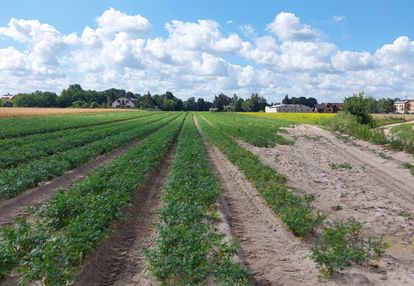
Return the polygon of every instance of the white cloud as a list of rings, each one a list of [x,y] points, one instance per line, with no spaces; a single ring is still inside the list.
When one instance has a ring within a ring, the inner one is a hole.
[[[236,26],[244,35],[243,40],[237,32],[224,33],[216,21],[203,19],[193,22],[173,20],[165,25],[167,36],[150,36],[151,22],[142,15],[128,15],[111,8],[97,18],[94,27],[85,27],[78,36],[74,33],[64,34],[51,25],[34,20],[11,19],[7,25],[0,28],[0,39],[5,37],[17,41],[19,45],[0,49],[0,93],[50,89],[58,91],[71,83],[78,82],[86,88],[101,89],[116,87],[142,92],[156,93],[171,90],[177,95],[185,98],[191,96],[204,96],[210,99],[217,92],[236,93],[245,97],[252,92],[259,92],[273,102],[279,101],[284,94],[288,93],[293,96],[313,96],[323,101],[336,101],[347,95],[363,90],[375,96],[388,96],[393,97],[414,94],[414,42],[404,35],[393,42],[380,47],[373,53],[339,49],[335,44],[327,41],[321,31],[301,22],[295,14],[283,12],[278,14],[264,31],[255,31],[251,25]]]
[[[243,34],[245,34],[247,36],[251,36],[255,34],[255,30],[253,26],[248,24],[244,24],[246,25],[240,25],[239,27]]]
[[[267,25],[267,29],[277,35],[280,40],[285,41],[311,41],[320,40],[322,37],[322,33],[316,29],[308,25],[301,23],[299,18],[293,13],[281,12],[275,18],[273,22]]]
[[[346,16],[338,16],[336,15],[332,17],[332,20],[336,23],[338,23],[346,21],[347,17],[346,19]]]
[[[106,35],[111,36],[121,32],[129,36],[133,36],[138,37],[146,34],[151,30],[151,25],[149,21],[144,17],[140,15],[131,16],[123,13],[112,8],[106,10],[102,15],[97,18],[97,22],[99,27],[96,32]]]

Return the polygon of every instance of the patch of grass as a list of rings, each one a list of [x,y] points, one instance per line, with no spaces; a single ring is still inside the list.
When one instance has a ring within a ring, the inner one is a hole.
[[[312,252],[311,256],[320,268],[321,278],[326,279],[330,277],[334,272],[342,270],[354,263],[357,264],[362,264],[372,259],[377,259],[383,255],[388,245],[382,238],[369,239],[367,240],[361,238],[362,224],[353,218],[349,218],[347,221],[338,221],[334,222],[333,226],[324,227],[321,235],[312,248]]]
[[[328,165],[332,168],[331,169],[335,170],[340,169],[348,169],[348,170],[352,169],[352,165],[350,163],[344,162],[342,163],[331,163]]]
[[[414,165],[407,162],[403,164],[404,168],[408,169],[413,176],[414,176]]]
[[[378,152],[378,155],[382,158],[387,160],[392,158],[391,157],[387,155],[383,152]]]

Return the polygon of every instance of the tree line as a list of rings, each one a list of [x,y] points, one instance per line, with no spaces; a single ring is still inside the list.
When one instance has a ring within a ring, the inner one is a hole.
[[[202,98],[191,97],[184,101],[174,96],[172,92],[167,91],[166,93],[151,95],[149,92],[145,94],[134,93],[120,89],[111,88],[104,91],[89,90],[85,90],[78,84],[73,84],[62,91],[60,96],[53,92],[36,91],[31,93],[18,93],[12,100],[0,99],[0,107],[60,107],[64,108],[68,107],[85,108],[107,108],[111,107],[113,102],[120,97],[126,97],[137,100],[139,109],[159,109],[165,111],[207,111],[211,108],[217,108],[218,111],[223,111],[225,106],[231,106],[232,111],[243,112],[255,112],[264,110],[266,106],[270,105],[265,98],[257,93],[253,93],[246,100],[234,94],[231,98],[223,93],[215,95],[213,101],[208,101]],[[382,98],[377,100],[372,97],[365,97],[368,103],[369,113],[390,113],[394,111],[394,102],[399,98]],[[312,108],[319,103],[314,97],[289,97],[287,94],[282,101],[283,104],[302,104]]]
[[[137,100],[139,109],[158,109],[166,111],[207,111],[211,108],[217,108],[218,111],[223,111],[225,106],[230,105],[234,111],[251,111],[253,112],[263,110],[268,104],[265,98],[254,93],[247,99],[243,99],[235,94],[231,97],[221,93],[215,96],[212,102],[199,98],[191,97],[184,101],[174,96],[172,92],[167,91],[167,93],[151,95],[149,92],[145,94],[134,93],[120,89],[113,88],[103,91],[89,90],[85,90],[78,84],[72,84],[59,95],[53,92],[36,91],[31,93],[18,93],[12,100],[0,99],[0,106],[5,107],[60,107],[65,108],[69,107],[80,108],[109,108],[115,100],[121,97],[126,97]]]

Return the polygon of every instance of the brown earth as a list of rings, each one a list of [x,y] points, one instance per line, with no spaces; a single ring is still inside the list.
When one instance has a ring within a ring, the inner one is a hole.
[[[79,277],[73,284],[77,285],[158,285],[158,283],[149,278],[149,274],[145,266],[145,261],[143,253],[144,249],[151,246],[156,236],[157,211],[159,208],[161,201],[160,197],[168,176],[169,170],[176,148],[176,142],[169,147],[165,156],[157,166],[148,176],[144,185],[135,192],[133,201],[130,207],[124,210],[126,216],[126,220],[121,220],[116,223],[113,234],[103,241],[83,266]]]
[[[240,246],[238,254],[243,264],[248,267],[255,285],[318,285],[318,272],[314,263],[308,258],[309,250],[306,244],[292,234],[274,214],[257,191],[247,179],[220,151],[217,147],[205,143],[207,154],[219,181],[220,189],[220,209],[223,213],[230,226],[231,236],[240,240]],[[334,285],[329,283],[325,285]]]
[[[356,141],[342,141],[333,134],[314,126],[300,125],[294,128],[287,129],[286,137],[295,139],[294,145],[279,145],[274,148],[258,148],[239,141],[242,146],[260,157],[262,161],[288,177],[288,186],[298,193],[316,194],[316,199],[313,205],[328,215],[328,220],[345,219],[352,216],[364,223],[364,237],[383,236],[390,242],[391,247],[380,261],[377,269],[362,268],[353,267],[333,277],[333,281],[337,281],[341,284],[349,284],[355,276],[361,281],[357,284],[376,285],[412,285],[414,278],[414,178],[400,163],[414,161],[412,156],[402,152],[391,152],[365,142]],[[351,169],[340,168],[334,169],[331,164],[347,163],[351,164]]]
[[[51,180],[51,181],[40,183],[40,185],[21,194],[17,197],[8,200],[0,201],[0,227],[13,222],[18,217],[25,217],[30,215],[29,207],[35,207],[39,206],[48,200],[56,192],[61,189],[68,189],[76,182],[84,179],[88,174],[97,169],[112,162],[118,158],[141,140],[143,138],[132,141],[120,148],[111,151],[91,160],[85,164],[66,172],[62,175]]]

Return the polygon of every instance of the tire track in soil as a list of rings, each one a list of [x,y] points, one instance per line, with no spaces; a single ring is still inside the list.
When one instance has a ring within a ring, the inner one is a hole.
[[[144,248],[150,247],[156,237],[156,227],[158,211],[161,203],[161,197],[162,189],[166,183],[173,158],[175,154],[176,146],[176,139],[169,148],[166,154],[158,165],[148,176],[142,188],[141,188],[134,193],[132,205],[123,211],[127,216],[126,220],[120,220],[115,224],[114,233],[103,241],[83,266],[79,278],[72,284],[75,286],[136,285],[155,285],[149,281],[143,253]]]
[[[290,232],[268,207],[263,198],[245,177],[225,156],[217,147],[211,145],[205,141],[207,155],[219,181],[221,208],[230,227],[231,233],[240,240],[240,248],[238,254],[242,261],[250,270],[255,285],[290,285],[294,286],[301,285],[319,285],[318,278],[318,271],[314,263],[308,258],[309,252],[308,247]],[[336,285],[327,281],[326,286]],[[197,125],[201,134],[203,134],[198,124]]]
[[[21,217],[31,217],[31,212],[29,208],[33,207],[37,207],[48,201],[53,194],[60,190],[67,190],[77,182],[83,180],[91,173],[99,168],[109,164],[117,159],[141,141],[150,136],[153,132],[150,133],[141,138],[136,139],[118,148],[103,154],[74,169],[66,171],[63,175],[56,177],[49,181],[42,182],[36,187],[26,191],[14,198],[0,201],[0,228],[6,225],[13,223],[16,218]],[[174,117],[166,123],[161,126],[164,126],[170,122]]]
[[[381,260],[370,267],[350,267],[340,273],[335,274],[332,278],[341,285],[362,285],[411,285],[414,278],[414,254],[413,250],[414,224],[413,220],[414,198],[413,194],[414,178],[393,158],[385,159],[371,151],[375,146],[369,145],[359,146],[343,142],[327,131],[314,126],[301,125],[288,129],[285,136],[296,139],[294,145],[277,145],[272,148],[259,148],[237,139],[240,146],[250,151],[258,156],[262,162],[289,177],[288,186],[298,193],[315,194],[317,199],[312,204],[327,215],[329,221],[354,217],[364,223],[363,233],[364,237],[384,236],[391,242],[391,246]],[[334,170],[328,164],[346,162],[352,164],[352,170]],[[337,205],[341,206],[340,211],[332,207]],[[358,284],[354,279],[359,279]]]

